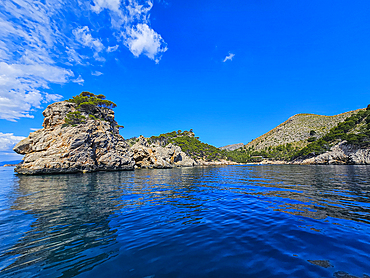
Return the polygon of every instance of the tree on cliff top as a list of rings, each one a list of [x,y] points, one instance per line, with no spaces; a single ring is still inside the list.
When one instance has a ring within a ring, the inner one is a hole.
[[[97,108],[101,108],[112,109],[117,106],[114,102],[107,100],[105,96],[101,94],[97,95],[90,92],[84,91],[84,92],[67,100],[69,102],[77,104],[76,111],[75,112],[71,112],[66,115],[65,122],[64,126],[72,125],[73,126],[79,124],[86,123],[86,117],[80,112],[87,113],[91,119],[98,120],[96,112],[98,111]],[[120,125],[117,125],[118,130],[119,129],[124,127]],[[99,120],[105,120],[104,116]]]
[[[71,102],[77,104],[77,109],[82,109],[80,108],[88,109],[94,107],[107,108],[112,109],[116,107],[117,105],[113,102],[108,100],[107,101],[105,96],[101,94],[97,95],[94,94],[86,91],[85,91],[80,94],[76,96],[73,96],[72,99],[69,99],[66,101]]]

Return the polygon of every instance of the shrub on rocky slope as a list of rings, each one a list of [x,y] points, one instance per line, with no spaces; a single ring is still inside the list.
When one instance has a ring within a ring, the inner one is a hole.
[[[168,133],[161,134],[158,136],[154,136],[150,137],[150,142],[165,146],[170,143],[181,147],[182,151],[194,159],[198,160],[211,161],[223,159],[226,159],[226,151],[220,149],[214,146],[201,142],[198,136],[197,138],[192,130],[188,131],[183,131],[179,130]]]

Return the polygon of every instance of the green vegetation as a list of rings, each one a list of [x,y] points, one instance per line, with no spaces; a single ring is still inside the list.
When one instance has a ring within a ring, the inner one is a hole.
[[[169,133],[161,134],[158,136],[154,136],[150,137],[149,142],[158,144],[164,146],[170,143],[181,147],[182,151],[194,159],[202,159],[206,161],[211,161],[219,159],[226,159],[227,152],[211,145],[204,143],[199,140],[199,137],[195,137],[192,129],[189,131],[180,131],[182,130],[174,131]]]
[[[315,137],[317,139],[322,137],[328,133],[330,129],[342,122],[351,115],[360,111],[361,110],[351,111],[337,115],[331,116],[326,116],[310,114],[298,114],[291,117],[286,121],[278,126],[247,144],[247,147],[252,147],[256,150],[260,150],[272,146],[277,146],[291,143],[295,146],[302,148],[315,139],[308,139]]]
[[[366,147],[370,145],[370,104],[366,110],[359,110],[347,112],[336,116],[324,116],[305,114],[300,114],[292,117],[287,121],[243,147],[236,150],[227,152],[228,159],[241,163],[258,162],[264,159],[290,161],[299,157],[305,157],[317,155],[326,152],[334,145],[345,139],[350,144],[362,147]],[[291,143],[283,143],[287,141]]]
[[[77,110],[82,110],[80,109],[87,110],[92,109],[96,107],[114,109],[117,105],[113,102],[108,100],[107,101],[105,96],[101,94],[97,95],[94,94],[89,92],[84,91],[79,95],[71,97],[73,98],[66,101],[77,104]]]
[[[98,120],[98,118],[91,114],[89,114],[89,117],[93,119],[94,120]]]
[[[350,144],[359,146],[360,147],[365,147],[370,145],[370,106],[368,106],[366,110],[362,110],[355,114],[349,117],[343,122],[339,123],[336,127],[334,127],[325,135],[317,140],[312,142],[302,149],[298,151],[294,154],[293,158],[302,157],[312,156],[316,155],[321,154],[329,150],[332,146],[336,144],[340,141],[345,140]]]
[[[263,159],[274,160],[280,160],[289,161],[299,157],[306,157],[318,155],[327,151],[334,145],[345,139],[350,144],[362,147],[366,147],[370,145],[370,106],[369,104],[366,110],[360,110],[356,113],[353,113],[342,122],[331,128],[329,132],[325,134],[320,138],[315,130],[310,130],[309,135],[311,136],[305,140],[309,143],[302,146],[300,142],[294,143],[282,144],[275,146],[267,146],[256,150],[254,145],[249,144],[243,148],[227,152],[227,157],[231,160],[241,163],[258,162]],[[263,139],[259,142],[263,143]]]
[[[87,114],[90,119],[95,120],[107,120],[101,117],[100,112],[99,114],[100,109],[112,109],[116,107],[116,105],[114,102],[107,100],[105,96],[101,94],[97,95],[86,91],[82,92],[82,93],[67,100],[69,102],[77,104],[76,111],[74,112],[70,112],[66,115],[64,127],[69,125],[76,126],[76,125],[86,123],[86,117],[81,114],[83,113]],[[120,125],[116,125],[117,128],[124,128]]]
[[[65,119],[65,125],[69,125],[76,126],[78,124],[87,122],[86,121],[86,117],[82,115],[80,111],[74,111],[76,112],[72,112],[68,113]]]
[[[227,152],[228,159],[241,163],[255,162],[259,162],[264,159],[275,160],[282,160],[289,161],[300,147],[295,146],[289,143],[288,144],[284,144],[276,146],[267,147],[261,150],[256,150],[252,147],[244,148],[240,148],[236,150]]]
[[[127,144],[131,147],[139,141],[140,140],[136,137],[132,137],[130,138],[125,140]]]

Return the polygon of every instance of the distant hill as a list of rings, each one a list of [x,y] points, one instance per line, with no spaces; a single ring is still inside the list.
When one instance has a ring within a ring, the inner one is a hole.
[[[370,164],[370,105],[368,105],[367,110],[363,109],[352,115],[345,120],[334,127],[326,134],[320,138],[311,142],[306,146],[297,152],[292,158],[298,163],[311,164]]]
[[[291,117],[286,121],[268,132],[255,139],[246,145],[246,148],[252,148],[255,150],[260,150],[289,143],[295,146],[304,147],[309,143],[308,139],[312,137],[320,138],[329,132],[331,128],[332,128],[352,115],[364,109],[359,109],[357,110],[351,111],[332,116],[328,116],[312,114],[298,114]]]
[[[351,144],[359,144],[362,146],[366,145],[367,131],[366,121],[369,110],[363,109],[360,109],[332,116],[326,116],[311,114],[298,114],[291,117],[286,121],[265,134],[262,135],[249,143],[242,148],[227,152],[228,158],[238,162],[258,162],[264,159],[290,161],[299,157],[312,156],[324,153],[341,140],[346,140]]]
[[[243,143],[239,143],[237,144],[233,144],[221,147],[218,149],[224,150],[231,151],[244,147],[244,144]]]

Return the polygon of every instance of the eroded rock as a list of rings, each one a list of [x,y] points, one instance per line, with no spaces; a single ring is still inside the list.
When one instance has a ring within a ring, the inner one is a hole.
[[[172,168],[177,166],[182,167],[190,167],[196,165],[195,161],[184,153],[179,146],[169,144],[163,147],[155,144],[151,145],[148,143],[147,139],[142,136],[140,136],[137,143],[132,146],[131,149],[133,153],[133,158],[135,162],[135,166],[138,168]]]
[[[65,126],[65,118],[68,113],[76,111],[76,104],[65,101],[51,104],[47,107],[43,113],[45,117],[43,125],[43,129],[33,132],[26,138],[21,141],[14,147],[14,151],[20,154],[25,154],[22,164],[16,167],[15,171],[21,174],[30,174],[84,172],[88,172],[104,170],[131,170],[135,167],[131,152],[128,145],[118,131],[117,124],[114,119],[114,113],[111,109],[96,107],[93,112],[94,118],[89,117],[88,113],[81,112],[85,119],[85,123],[81,123],[74,126]]]
[[[329,151],[314,157],[306,159],[293,161],[293,164],[332,164],[336,165],[345,164],[360,164],[358,165],[370,164],[370,148],[362,148],[352,145],[346,143],[348,142],[344,140],[331,148]]]

